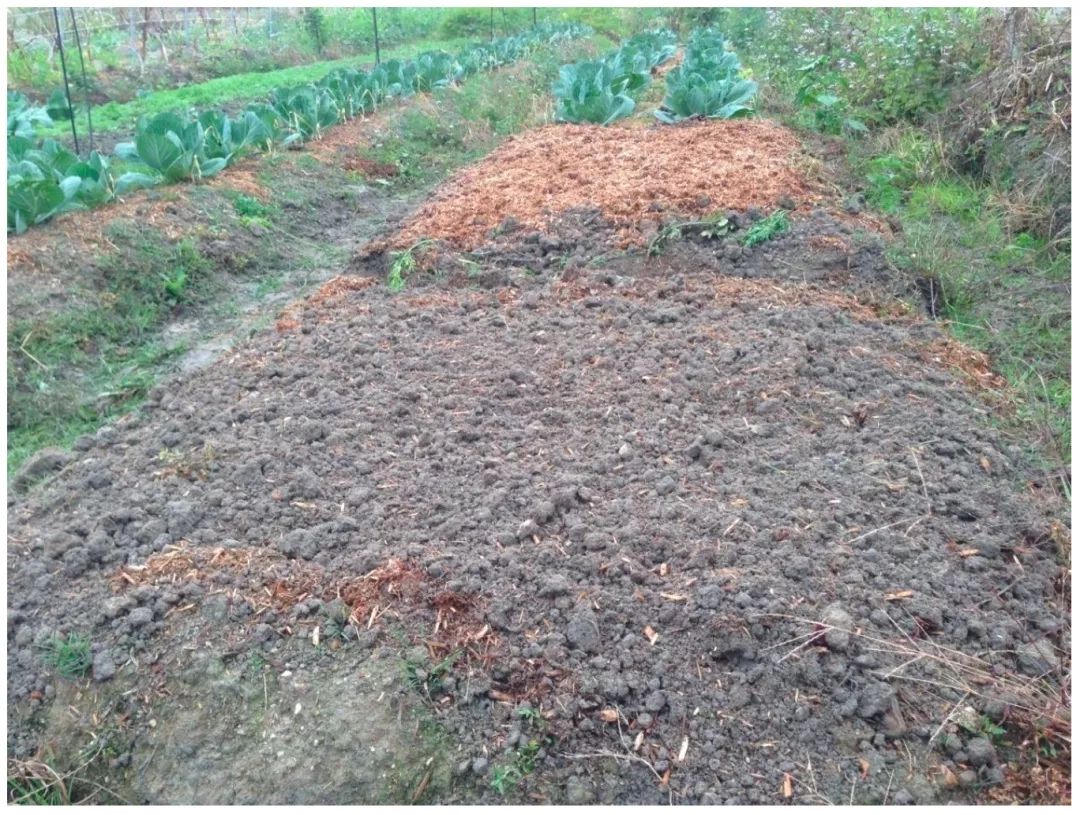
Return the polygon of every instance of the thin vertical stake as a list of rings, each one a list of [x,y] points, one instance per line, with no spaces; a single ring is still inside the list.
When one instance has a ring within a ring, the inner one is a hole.
[[[87,109],[88,130],[89,136],[89,150],[93,152],[94,146],[93,131],[92,126],[91,103],[89,91],[89,86],[85,69],[85,64],[81,44],[81,40],[78,29],[74,7],[70,7],[70,12],[74,33],[79,54],[81,73],[84,86],[84,99]],[[72,114],[74,117],[74,110]]]
[[[490,21],[489,25],[490,35],[490,39],[493,43],[494,39],[494,7],[491,7],[490,12]]]
[[[71,123],[74,145],[76,154],[80,153],[76,128],[74,110],[72,104],[62,36],[58,10],[55,6],[53,10],[54,21],[56,26],[57,42],[60,55],[65,88],[65,92]]]
[[[375,45],[376,65],[380,65],[380,51],[378,30],[377,21],[377,11],[375,7],[371,7],[372,14]]]

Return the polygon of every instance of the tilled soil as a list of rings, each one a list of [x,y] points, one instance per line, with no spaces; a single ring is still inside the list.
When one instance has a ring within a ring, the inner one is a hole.
[[[52,480],[9,503],[9,756],[96,746],[98,781],[124,800],[155,802],[369,802],[382,801],[616,803],[938,802],[971,795],[1002,780],[1002,758],[977,723],[1016,717],[1054,697],[1068,638],[1067,588],[1059,581],[1054,510],[1026,493],[1022,454],[991,428],[984,367],[950,343],[937,325],[895,306],[880,251],[819,214],[805,223],[848,246],[802,232],[745,252],[735,242],[681,241],[659,256],[601,254],[605,236],[578,227],[576,241],[505,247],[505,257],[535,257],[536,265],[488,257],[477,274],[414,278],[400,295],[364,276],[340,280],[237,353],[154,392],[143,411],[78,443],[76,456],[37,464]],[[72,684],[54,677],[37,647],[56,631],[89,632],[95,645],[92,678]],[[371,256],[360,266],[384,274],[385,257]]]

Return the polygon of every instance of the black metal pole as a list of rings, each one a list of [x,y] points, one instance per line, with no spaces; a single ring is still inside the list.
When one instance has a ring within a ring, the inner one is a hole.
[[[74,112],[71,97],[62,36],[58,9],[54,6],[53,13],[56,30],[58,47],[61,60],[66,99],[71,122],[71,127],[76,155],[80,153],[77,135]]]
[[[89,150],[93,152],[94,146],[92,123],[90,91],[85,69],[85,65],[79,32],[74,7],[69,9],[71,17],[74,33],[79,54],[81,74],[84,85],[84,99],[87,109],[87,115],[89,139]]]
[[[490,36],[490,40],[494,42],[494,7],[491,7],[490,12],[490,22],[489,26]]]
[[[532,16],[533,28],[537,28],[537,10],[534,6],[532,9]]]
[[[380,52],[377,19],[377,12],[375,7],[372,7],[372,13],[375,45],[376,65],[380,64]]]

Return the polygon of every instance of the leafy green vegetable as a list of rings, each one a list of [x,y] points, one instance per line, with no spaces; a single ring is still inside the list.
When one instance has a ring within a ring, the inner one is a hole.
[[[105,157],[93,151],[84,162],[51,139],[35,146],[34,126],[53,124],[53,118],[70,118],[72,112],[62,91],[55,91],[45,107],[33,105],[23,93],[8,91],[8,229],[19,233],[62,212],[100,204],[128,191],[162,182],[194,181],[214,175],[251,147],[266,150],[320,137],[325,128],[375,109],[384,99],[452,85],[466,75],[514,61],[542,43],[560,41],[591,34],[589,27],[573,24],[544,24],[527,33],[469,47],[456,57],[444,51],[426,52],[414,60],[388,60],[368,72],[340,67],[316,83],[275,89],[264,103],[251,104],[236,118],[218,110],[205,110],[193,117],[170,112],[139,118],[134,140],[116,145],[116,156],[146,165],[148,172],[128,172],[115,179]],[[615,84],[624,87],[634,84],[639,61],[627,59]]]
[[[419,91],[428,91],[436,88],[447,87],[457,82],[463,74],[462,69],[453,56],[444,51],[433,51],[418,55],[416,59],[417,73],[416,86]]]
[[[316,84],[330,94],[343,118],[350,119],[366,111],[374,110],[376,99],[367,90],[366,81],[367,75],[362,72],[351,69],[343,68],[333,72]]]
[[[312,85],[303,85],[292,88],[279,88],[271,96],[271,105],[295,137],[302,142],[321,137],[323,130],[345,119],[332,95],[327,89]]]
[[[624,41],[620,48],[621,52],[638,56],[644,60],[647,71],[671,59],[677,51],[676,35],[667,29],[651,32],[644,32]]]
[[[585,122],[607,125],[632,113],[635,106],[634,100],[624,92],[631,79],[624,73],[617,73],[621,66],[605,61],[584,61],[561,66],[558,78],[553,87],[553,92],[557,100],[555,116],[557,121],[578,123]]]
[[[626,40],[621,47],[598,60],[584,61],[563,66],[553,87],[553,93],[556,98],[555,120],[574,123],[587,122],[607,125],[632,113],[636,104],[631,95],[646,87],[651,79],[651,70],[675,54],[675,35],[669,31],[654,31],[641,34]]]
[[[255,144],[265,144],[268,138],[266,126],[258,116],[248,110],[237,119],[232,119],[222,111],[208,110],[199,114],[197,120],[204,130],[204,149],[207,157],[224,159],[227,165],[232,163],[233,159]]]
[[[693,116],[726,119],[747,115],[752,112],[751,102],[757,90],[757,84],[751,80],[728,79],[711,79],[698,73],[685,71],[681,66],[667,74],[667,92],[661,109],[655,114],[660,121],[671,123]]]
[[[385,73],[385,79],[386,95],[390,97],[403,97],[411,95],[416,91],[417,66],[412,61],[390,60],[383,63],[375,69],[375,72],[381,71]]]
[[[50,96],[46,103],[45,109],[52,121],[69,120],[73,118],[73,110],[68,104],[67,97],[62,89],[57,88]]]
[[[46,140],[36,148],[28,138],[12,136],[8,144],[8,227],[19,234],[31,225],[41,223],[62,212],[98,205],[114,198],[115,187],[107,159],[94,151],[84,162],[53,139]]]
[[[162,113],[152,117],[142,117],[138,122],[135,142],[117,144],[115,154],[124,159],[139,161],[148,166],[167,182],[175,182],[188,179],[194,181],[214,175],[226,166],[226,158],[208,156],[206,152],[206,131],[199,121],[186,121],[176,113]],[[134,179],[125,179],[126,188]]]
[[[723,36],[711,29],[703,29],[694,32],[689,40],[683,64],[668,73],[665,80],[667,91],[661,107],[655,114],[661,122],[674,123],[690,117],[700,117],[726,119],[748,115],[754,111],[751,104],[757,90],[757,84],[751,80],[740,78],[742,66],[736,54],[727,50]]]
[[[629,94],[638,91],[647,86],[651,79],[648,59],[645,55],[629,49],[620,49],[607,57],[604,61],[612,77],[610,83],[613,92]]]
[[[9,137],[16,136],[23,138],[33,138],[35,125],[52,125],[52,119],[45,108],[32,105],[27,97],[21,92],[8,90],[7,95],[7,132]]]

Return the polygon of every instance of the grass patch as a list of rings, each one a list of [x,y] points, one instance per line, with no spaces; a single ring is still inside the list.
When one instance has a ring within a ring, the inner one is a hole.
[[[390,135],[374,146],[367,156],[378,163],[396,166],[399,171],[393,182],[396,187],[420,187],[436,182],[454,167],[478,158],[483,151],[466,143],[468,131],[465,121],[456,114],[452,98],[445,92],[437,92],[429,99],[397,109]]]
[[[241,193],[236,196],[233,202],[235,211],[240,217],[267,219],[268,220],[277,212],[277,208],[264,204],[255,197],[246,195]]]
[[[92,664],[91,643],[89,638],[72,633],[65,638],[58,635],[54,636],[46,643],[43,656],[43,661],[55,669],[58,675],[66,679],[77,679],[85,675],[90,669]]]
[[[1039,465],[1053,473],[1067,492],[1071,462],[1071,313],[1069,293],[1070,247],[1009,228],[1013,219],[1008,195],[955,174],[933,159],[939,153],[930,137],[913,129],[898,138],[891,133],[889,148],[882,151],[872,143],[853,148],[852,166],[857,176],[865,179],[867,202],[897,218],[903,230],[889,250],[891,260],[910,275],[936,278],[944,301],[941,312],[956,338],[989,354],[997,371],[1005,377],[1016,392],[1016,417],[1025,437],[1035,436],[1041,443],[1030,448]]]
[[[7,803],[17,805],[64,806],[72,803],[68,794],[66,779],[44,762],[12,762],[8,765],[7,792]]]
[[[8,475],[12,475],[29,455],[44,446],[70,444],[76,437],[125,412],[139,402],[156,378],[156,370],[183,351],[183,346],[163,344],[153,336],[159,327],[184,305],[207,299],[212,292],[209,263],[189,239],[173,244],[152,228],[138,226],[112,229],[112,240],[123,240],[129,248],[106,256],[100,264],[103,286],[90,300],[43,318],[11,320],[8,333]]]

